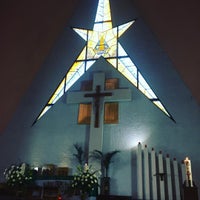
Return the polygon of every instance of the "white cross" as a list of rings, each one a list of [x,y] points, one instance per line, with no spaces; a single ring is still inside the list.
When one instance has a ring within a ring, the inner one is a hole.
[[[99,73],[94,73],[93,78],[93,90],[91,91],[85,91],[69,92],[67,96],[67,103],[92,103],[91,120],[90,124],[89,145],[89,152],[91,152],[96,149],[97,150],[102,151],[103,135],[104,113],[104,102],[108,102],[131,101],[131,90],[129,89],[117,89],[109,90],[109,91],[104,89],[105,85],[105,73],[101,72],[97,72]]]

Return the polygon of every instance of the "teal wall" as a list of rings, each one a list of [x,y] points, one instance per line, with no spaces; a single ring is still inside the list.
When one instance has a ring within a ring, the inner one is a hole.
[[[120,82],[119,86],[131,88],[132,94],[132,102],[119,102],[119,124],[115,125],[105,125],[104,130],[103,151],[107,152],[117,149],[122,152],[116,156],[116,161],[112,164],[110,173],[111,177],[111,193],[115,194],[128,195],[135,193],[136,187],[135,167],[136,161],[134,156],[137,143],[140,142],[158,150],[162,150],[164,154],[170,154],[171,158],[176,157],[179,162],[187,156],[192,160],[193,176],[194,180],[199,187],[200,183],[200,175],[199,168],[200,166],[199,151],[200,114],[198,106],[177,73],[168,57],[159,45],[156,39],[138,13],[129,5],[132,1],[124,0],[122,1],[111,1],[111,5],[113,10],[113,19],[115,24],[120,24],[137,17],[138,19],[134,25],[124,34],[120,41],[149,84],[176,121],[176,124],[166,116],[143,95],[103,59],[100,59],[70,90],[80,90],[80,81],[84,79],[88,80],[93,71],[104,71],[107,77],[119,78]],[[86,134],[89,130],[89,127],[85,125],[77,125],[77,121],[78,105],[72,104],[66,104],[66,96],[64,96],[33,126],[31,126],[33,122],[62,78],[68,68],[69,68],[84,45],[84,41],[69,28],[72,25],[82,27],[91,28],[93,19],[90,15],[96,12],[96,1],[87,0],[87,2],[93,4],[89,11],[81,5],[71,22],[67,24],[65,29],[47,58],[38,75],[24,97],[16,113],[5,132],[0,137],[0,174],[2,175],[4,169],[13,163],[17,163],[23,161],[30,163],[35,166],[49,163],[53,163],[59,166],[69,166],[74,173],[76,163],[72,160],[74,151],[73,144],[77,142],[84,145]],[[120,4],[123,9],[119,9]]]

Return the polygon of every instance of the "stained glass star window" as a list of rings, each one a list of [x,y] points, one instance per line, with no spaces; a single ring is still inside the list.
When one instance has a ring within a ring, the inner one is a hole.
[[[118,40],[121,35],[136,21],[134,20],[119,26],[113,28],[112,23],[110,5],[109,0],[99,0],[93,30],[75,28],[72,29],[77,33],[86,41],[86,45],[85,45],[75,61],[66,73],[64,77],[40,113],[36,119],[34,123],[38,121],[69,89],[100,57],[104,57],[107,61],[123,75],[134,85],[150,100],[162,111],[170,118],[173,120],[172,116],[169,113],[156,95],[151,88],[135,65],[126,52]]]

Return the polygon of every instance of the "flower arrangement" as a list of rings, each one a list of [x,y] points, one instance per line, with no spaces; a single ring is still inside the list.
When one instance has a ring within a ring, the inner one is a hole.
[[[80,194],[85,194],[89,195],[94,191],[97,189],[98,185],[98,179],[99,171],[94,171],[92,168],[92,166],[88,166],[86,163],[83,168],[83,166],[78,166],[77,168],[77,172],[74,176],[73,180],[72,181],[72,188],[76,191],[74,192]]]
[[[24,163],[22,163],[18,165],[12,165],[8,168],[5,169],[4,174],[6,181],[7,185],[11,187],[16,188],[28,185],[33,179],[33,171],[28,164]]]

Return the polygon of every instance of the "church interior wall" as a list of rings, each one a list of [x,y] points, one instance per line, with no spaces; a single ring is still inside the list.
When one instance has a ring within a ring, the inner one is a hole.
[[[106,71],[111,76],[120,78],[120,87],[127,87],[131,88],[132,94],[132,102],[119,102],[119,124],[105,125],[104,130],[103,151],[111,151],[116,149],[121,151],[112,165],[110,173],[112,177],[111,184],[111,194],[129,195],[136,191],[135,183],[135,162],[131,156],[135,152],[137,143],[141,142],[164,152],[180,161],[188,156],[192,159],[194,180],[199,187],[200,185],[200,174],[199,170],[200,162],[198,153],[200,125],[198,121],[200,117],[199,109],[195,101],[191,97],[190,93],[175,71],[171,62],[165,53],[159,46],[154,37],[146,27],[141,19],[133,26],[121,40],[122,43],[127,43],[127,49],[133,59],[136,63],[143,74],[169,111],[174,117],[176,123],[171,120],[156,107],[142,94],[124,78],[117,72],[113,69],[102,59],[91,70],[97,70]],[[67,29],[58,41],[58,43],[50,54],[42,69],[42,73],[38,76],[24,98],[12,121],[6,131],[0,137],[0,157],[2,158],[0,166],[0,176],[3,181],[3,170],[11,164],[24,161],[36,165],[42,165],[48,163],[53,163],[61,166],[68,165],[72,170],[72,174],[75,170],[75,163],[73,159],[73,144],[80,143],[84,145],[86,136],[85,135],[89,129],[87,125],[77,125],[77,119],[78,105],[72,104],[66,104],[66,96],[63,96],[44,117],[33,126],[31,124],[34,118],[41,107],[46,101],[52,91],[52,85],[56,87],[56,85],[65,72],[67,62],[69,67],[71,63],[69,59],[71,55],[74,60],[78,54],[82,44],[77,44],[76,48],[72,45],[71,53],[68,53],[67,47],[78,38],[71,31]],[[75,85],[70,90],[80,90],[80,81],[91,77],[89,72]],[[126,35],[132,40],[126,39]],[[134,181],[130,178],[134,176]],[[128,14],[132,15],[129,10]],[[72,38],[71,42],[68,37]],[[44,72],[47,73],[44,77]]]
[[[132,91],[132,102],[120,102],[119,111],[119,122],[120,126],[116,125],[105,125],[104,130],[104,142],[103,147],[105,151],[117,149],[121,151],[116,162],[114,162],[111,171],[113,178],[110,183],[114,186],[110,191],[114,194],[131,194],[132,190],[131,185],[133,184],[130,178],[132,172],[131,157],[131,152],[136,146],[138,142],[146,143],[151,147],[155,147],[175,157],[179,160],[184,159],[185,156],[190,155],[194,163],[194,177],[198,177],[198,167],[195,167],[196,162],[198,166],[198,152],[195,150],[198,145],[198,141],[194,141],[195,133],[198,134],[199,126],[195,120],[191,122],[183,116],[178,118],[178,122],[175,123],[168,118],[133,86],[125,79],[120,77],[120,75],[114,70],[102,59],[97,64],[93,69],[98,70],[108,71],[109,76],[120,78],[120,87],[130,87]],[[1,156],[7,155],[1,165],[1,171],[11,163],[23,161],[29,162],[35,165],[41,165],[47,163],[54,163],[58,165],[67,165],[75,170],[72,153],[74,143],[79,143],[84,144],[85,138],[85,131],[89,131],[86,125],[77,126],[77,117],[78,105],[67,105],[65,96],[36,124],[30,128],[30,124],[23,125],[23,122],[26,122],[26,114],[21,114],[20,110],[13,121],[17,122],[20,118],[20,123],[15,124],[8,132],[1,136]],[[74,90],[79,90],[81,80],[71,89]],[[90,72],[83,77],[86,79],[91,78]],[[186,114],[196,117],[199,112]],[[188,107],[178,107],[182,109],[187,111]],[[23,104],[24,110],[26,110],[26,104]],[[191,137],[188,138],[188,133],[191,133]],[[195,108],[195,104],[189,107]],[[6,146],[2,145],[4,143],[8,144]],[[130,184],[123,184],[125,182]]]

